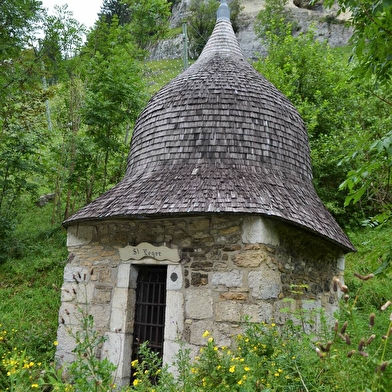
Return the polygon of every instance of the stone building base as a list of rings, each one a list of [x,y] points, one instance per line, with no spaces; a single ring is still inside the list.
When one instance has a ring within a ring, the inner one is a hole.
[[[206,329],[210,332],[219,346],[230,346],[233,336],[242,332],[243,321],[246,316],[253,322],[272,322],[283,325],[291,314],[279,311],[288,306],[284,298],[293,298],[290,304],[293,311],[302,308],[323,308],[327,316],[331,317],[337,308],[337,300],[331,289],[333,276],[342,276],[344,265],[344,257],[338,247],[296,227],[261,216],[232,214],[213,214],[206,216],[190,216],[160,219],[124,220],[81,223],[68,227],[68,239],[69,259],[65,268],[59,319],[57,359],[61,365],[70,362],[75,358],[72,351],[76,345],[71,333],[80,330],[83,314],[93,315],[96,330],[107,338],[97,352],[99,357],[108,359],[118,367],[115,376],[117,385],[127,385],[130,381],[134,318],[138,271],[141,265],[167,265],[166,292],[166,305],[163,350],[163,362],[172,363],[182,341],[195,355],[205,343],[202,335]],[[135,247],[142,242],[157,246],[163,246],[178,253],[179,261],[163,260],[148,256],[137,259],[124,259],[123,250],[128,247]]]

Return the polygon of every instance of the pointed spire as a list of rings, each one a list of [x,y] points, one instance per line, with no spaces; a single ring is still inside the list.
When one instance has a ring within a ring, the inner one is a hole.
[[[230,21],[230,11],[229,7],[226,2],[226,0],[221,0],[221,3],[218,9],[217,14],[217,21],[222,20],[226,20]]]

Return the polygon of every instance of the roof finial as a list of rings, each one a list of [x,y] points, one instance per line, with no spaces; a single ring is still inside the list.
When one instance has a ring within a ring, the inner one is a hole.
[[[229,7],[226,2],[226,0],[221,0],[221,3],[218,9],[217,14],[217,21],[222,20],[226,20],[230,21],[230,11]]]

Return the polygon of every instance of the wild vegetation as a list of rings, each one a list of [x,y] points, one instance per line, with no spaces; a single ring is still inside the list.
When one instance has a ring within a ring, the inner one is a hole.
[[[171,4],[164,0],[143,0],[144,7],[138,7],[139,1],[104,0],[99,19],[83,41],[85,28],[76,21],[66,7],[59,7],[55,16],[47,16],[38,1],[4,0],[1,4],[0,103],[0,390],[110,391],[115,389],[111,375],[114,364],[96,361],[94,350],[101,342],[90,317],[83,315],[85,331],[77,337],[77,359],[69,371],[71,377],[66,381],[53,365],[61,282],[66,258],[65,234],[60,221],[122,179],[134,121],[149,97],[182,69],[181,61],[146,62],[149,47],[167,34]],[[175,380],[165,368],[161,369],[154,355],[145,350],[146,361],[132,363],[138,374],[130,388],[137,391],[210,391],[214,390],[263,391],[388,391],[392,389],[391,308],[387,305],[392,298],[390,237],[392,141],[390,110],[391,102],[391,51],[392,7],[390,1],[364,1],[338,0],[340,8],[352,10],[354,32],[352,47],[333,51],[327,44],[315,42],[312,31],[293,38],[289,15],[273,12],[287,1],[267,1],[266,11],[260,13],[258,33],[268,43],[268,57],[253,64],[296,105],[307,125],[311,145],[316,189],[324,202],[353,240],[358,252],[348,257],[345,282],[336,282],[336,295],[342,295],[342,304],[335,329],[324,328],[323,333],[316,336],[303,332],[307,324],[323,320],[322,313],[310,311],[294,315],[298,320],[279,331],[273,323],[250,326],[231,348],[217,347],[212,337],[205,333],[206,346],[195,361],[191,361],[185,349],[178,352],[178,367],[181,377]],[[37,206],[38,195],[48,194],[49,204]],[[152,374],[159,383],[151,385]],[[214,21],[215,9],[208,13]]]

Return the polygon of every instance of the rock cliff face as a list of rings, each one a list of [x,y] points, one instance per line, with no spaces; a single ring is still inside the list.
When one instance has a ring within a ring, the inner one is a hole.
[[[317,1],[313,7],[309,5],[309,0],[290,0],[287,6],[293,14],[294,19],[297,23],[299,28],[296,34],[304,32],[314,25],[315,29],[316,38],[323,41],[327,40],[332,47],[343,46],[347,44],[352,34],[351,28],[347,27],[345,22],[348,18],[347,13],[336,17],[336,8],[326,9],[323,5],[323,1]],[[265,7],[265,0],[242,0],[241,2],[243,9],[240,15],[240,29],[237,35],[238,40],[244,53],[247,58],[252,59],[266,55],[266,49],[254,31],[254,23],[258,13]],[[181,35],[173,39],[162,41],[151,51],[151,59],[178,58],[182,57],[183,50],[183,39]],[[190,0],[182,0],[173,10],[173,14],[171,22],[172,27],[180,26],[182,21],[186,15]]]

